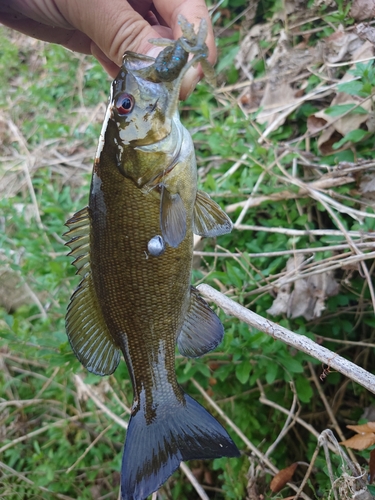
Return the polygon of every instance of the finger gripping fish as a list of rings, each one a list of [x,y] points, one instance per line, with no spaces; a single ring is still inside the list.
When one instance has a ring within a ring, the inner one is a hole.
[[[238,450],[225,430],[203,407],[185,393],[177,382],[175,371],[175,345],[186,357],[198,357],[214,349],[222,340],[223,328],[219,319],[190,284],[193,252],[193,233],[205,236],[217,236],[231,231],[232,223],[218,205],[206,194],[198,190],[195,156],[191,137],[180,121],[178,111],[178,95],[182,79],[190,65],[200,62],[212,78],[212,70],[207,62],[206,27],[203,21],[196,35],[190,23],[180,18],[183,37],[175,42],[170,41],[157,60],[132,53],[125,54],[121,71],[113,83],[94,164],[88,206],[77,213],[67,222],[70,251],[82,280],[71,298],[66,317],[66,329],[74,354],[88,370],[99,375],[108,375],[114,372],[123,353],[131,378],[134,398],[123,455],[121,482],[123,500],[142,500],[161,486],[183,460],[238,456]],[[189,52],[193,54],[191,61],[187,62]]]

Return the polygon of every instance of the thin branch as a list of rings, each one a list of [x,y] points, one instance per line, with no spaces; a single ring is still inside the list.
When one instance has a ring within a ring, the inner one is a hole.
[[[309,362],[308,364],[311,375],[320,397],[324,405],[328,415],[335,430],[341,440],[341,441],[345,441],[345,437],[339,425],[330,405],[329,404],[327,399],[322,388],[322,386],[315,372],[313,365]],[[348,453],[352,461],[355,462],[356,460],[353,452],[351,449],[347,449]]]
[[[182,463],[181,461],[180,468],[184,473],[187,477],[198,494],[201,499],[204,500],[209,500],[208,496],[193,474],[187,465],[183,462]]]
[[[285,422],[278,436],[275,441],[271,444],[265,454],[266,457],[270,456],[278,444],[295,424],[297,415],[296,411],[296,407],[298,400],[297,393],[292,380],[290,383],[292,387],[293,397],[292,405],[290,409],[287,413],[287,417]]]
[[[78,464],[89,452],[101,438],[108,430],[110,430],[113,424],[110,424],[101,431],[98,435],[90,444],[85,450],[81,456],[75,461],[73,465],[69,467],[66,471],[67,474],[71,472]]]
[[[359,215],[366,217],[366,212],[361,211],[346,207],[314,188],[314,189],[302,181],[290,175],[278,161],[278,167],[289,181],[301,189],[307,189],[311,197],[322,204],[330,215],[340,231],[341,230],[353,252],[362,257],[363,253],[359,250],[341,221],[332,208],[333,207],[340,212],[349,214],[349,215],[360,222]],[[360,265],[367,281],[370,293],[374,311],[375,311],[375,294],[370,275],[365,262],[361,259]]]
[[[85,384],[79,375],[74,375],[74,381],[77,387],[82,393],[87,395],[90,397],[97,407],[111,419],[123,428],[126,429],[128,428],[128,423],[123,420],[114,413],[96,396],[94,392],[89,385]],[[130,410],[128,409],[127,413],[130,414]]]
[[[192,382],[206,400],[242,440],[255,456],[257,456],[259,460],[267,466],[273,474],[277,474],[279,471],[275,465],[262,453],[259,450],[242,432],[237,426],[225,413],[215,402],[204,390],[200,384],[194,379],[192,379]],[[287,483],[289,487],[297,491],[297,487],[291,483]],[[302,492],[302,497],[306,500],[310,500],[310,498]]]
[[[246,257],[251,258],[263,257],[267,257],[288,256],[296,254],[305,254],[321,252],[346,250],[350,249],[349,248],[348,244],[341,244],[339,245],[330,245],[319,247],[315,247],[296,249],[292,249],[279,251],[269,252],[246,253]],[[234,253],[229,252],[231,251],[223,252],[194,251],[194,256],[211,257],[240,257],[244,254],[240,252]],[[375,242],[365,242],[363,243],[355,243],[358,248],[370,249],[375,248]]]
[[[232,315],[253,327],[269,335],[275,339],[279,340],[321,361],[367,389],[371,392],[375,394],[375,376],[367,371],[344,358],[322,346],[314,342],[306,336],[295,333],[247,309],[206,284],[202,284],[198,286],[199,292],[205,297],[212,301],[226,312],[226,314]]]
[[[289,236],[338,236],[343,237],[343,233],[339,230],[323,229],[300,230],[277,227],[269,227],[253,225],[245,225],[241,224],[236,227],[237,230],[247,230],[263,232],[278,233],[283,234]],[[346,231],[352,238],[366,238],[373,239],[373,233],[365,231]]]
[[[320,450],[320,446],[319,442],[318,442],[315,450],[310,462],[309,466],[296,494],[293,499],[293,500],[297,500],[300,496],[302,491],[306,484],[311,474],[314,465]]]
[[[286,190],[267,195],[260,195],[254,196],[253,193],[247,198],[247,200],[227,205],[226,210],[227,213],[231,213],[239,208],[248,209],[248,208],[258,206],[263,203],[269,201],[283,201],[289,199],[295,199],[307,197],[309,193],[306,187],[301,187],[298,192],[294,192],[291,190]],[[334,187],[343,185],[354,182],[354,178],[351,176],[341,177],[323,177],[320,179],[309,183],[305,183],[307,186],[313,189],[328,189]],[[243,221],[243,216],[236,221],[235,226],[236,228]],[[289,152],[284,152],[281,156],[285,156]]]
[[[271,407],[284,414],[288,415],[289,410],[268,399],[267,398],[264,392],[261,388],[261,396],[259,400],[260,403]],[[297,423],[303,427],[309,432],[318,440],[320,435],[316,429],[299,417],[297,416],[295,419]],[[336,449],[331,445],[331,451],[336,453]]]
[[[56,427],[60,427],[66,425],[70,422],[80,420],[86,417],[91,416],[95,413],[93,412],[86,412],[71,417],[65,418],[49,424],[43,427],[29,433],[21,436],[15,439],[9,443],[5,445],[0,448],[0,454],[19,443],[29,439],[46,431],[52,428]]]

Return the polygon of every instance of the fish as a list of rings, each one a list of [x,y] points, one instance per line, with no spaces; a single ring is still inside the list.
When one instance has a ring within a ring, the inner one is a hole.
[[[165,46],[156,59],[131,52],[125,53],[120,71],[111,86],[110,95],[94,162],[88,205],[73,215],[67,222],[70,253],[81,281],[71,297],[66,316],[66,330],[73,353],[88,371],[103,376],[113,374],[123,354],[129,372],[133,390],[133,401],[124,447],[121,471],[121,500],[142,500],[161,487],[182,462],[188,460],[239,456],[239,450],[221,424],[200,404],[184,392],[178,383],[175,370],[176,343],[180,354],[190,358],[199,357],[217,347],[223,339],[224,331],[221,321],[191,284],[193,249],[193,234],[209,237],[230,233],[233,224],[219,205],[197,187],[197,171],[194,147],[190,134],[181,123],[178,110],[179,91],[183,77],[191,66],[200,63],[210,79],[215,75],[207,60],[208,51],[205,41],[208,25],[202,20],[196,34],[193,26],[181,17],[182,37],[175,41],[158,39],[155,43]]]

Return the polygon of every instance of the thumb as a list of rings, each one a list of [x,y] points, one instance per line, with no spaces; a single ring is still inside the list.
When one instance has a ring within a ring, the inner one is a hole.
[[[124,52],[129,51],[146,54],[153,49],[154,45],[150,44],[148,40],[162,36],[171,38],[171,30],[160,26],[152,26],[124,0],[113,0],[109,1],[97,0],[81,0],[77,2],[60,2],[65,9],[63,15],[72,26],[84,33],[92,40],[91,47],[92,54],[99,60],[111,76],[115,76],[116,72],[121,64]],[[112,73],[116,67],[115,75]]]

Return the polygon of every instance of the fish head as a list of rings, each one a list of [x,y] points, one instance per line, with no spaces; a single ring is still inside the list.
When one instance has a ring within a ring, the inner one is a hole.
[[[127,52],[124,56],[123,63],[120,72],[112,84],[111,109],[111,119],[117,123],[118,137],[122,146],[130,146],[134,147],[150,145],[162,140],[171,133],[171,119],[165,115],[168,108],[170,91],[170,84],[163,82],[156,83],[148,80],[137,74],[138,70],[148,66],[155,62],[153,58]]]
[[[97,163],[97,168],[100,168],[100,158],[104,148],[117,167],[120,173],[131,180],[140,188],[151,183],[153,179],[173,163],[181,146],[180,122],[178,112],[178,95],[174,92],[175,82],[155,82],[152,78],[148,78],[149,71],[153,71],[155,59],[144,55],[127,52],[124,56],[122,66],[119,73],[111,85],[111,93],[96,155]],[[176,101],[171,112],[171,101]]]

